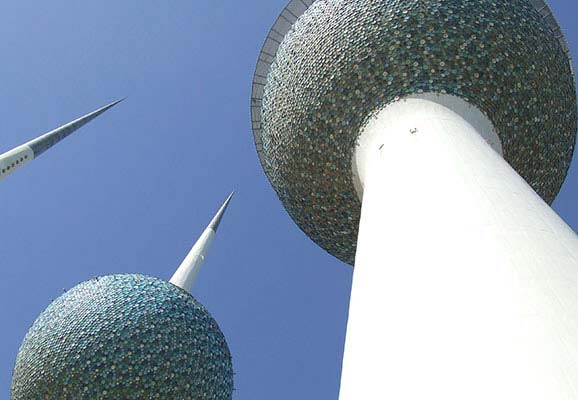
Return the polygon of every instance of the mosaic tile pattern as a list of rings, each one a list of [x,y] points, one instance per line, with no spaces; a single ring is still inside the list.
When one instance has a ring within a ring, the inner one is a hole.
[[[528,0],[317,0],[299,17],[280,45],[266,81],[261,107],[260,154],[265,172],[288,212],[304,232],[325,250],[349,264],[353,264],[361,206],[353,187],[351,159],[358,134],[368,119],[386,105],[407,95],[426,92],[455,94],[476,106],[490,118],[501,138],[505,158],[545,201],[552,203],[564,181],[573,152],[576,138],[576,97],[574,77],[561,43]]]
[[[54,301],[36,320],[26,336],[17,357],[12,380],[12,400],[123,399],[228,400],[232,398],[233,383],[231,357],[224,337],[217,324],[206,309],[185,291],[167,282],[148,276],[127,274],[106,276],[81,283]]]

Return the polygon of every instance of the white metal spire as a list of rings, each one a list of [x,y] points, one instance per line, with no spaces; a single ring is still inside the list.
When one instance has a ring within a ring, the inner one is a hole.
[[[0,180],[13,173],[13,172],[32,160],[81,127],[125,99],[121,99],[107,105],[64,125],[0,155]]]
[[[192,288],[196,280],[196,278],[218,228],[227,207],[234,193],[231,193],[225,201],[201,235],[170,280],[171,283],[191,293]]]

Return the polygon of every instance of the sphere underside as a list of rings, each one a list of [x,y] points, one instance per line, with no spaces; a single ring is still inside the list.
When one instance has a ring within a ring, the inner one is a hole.
[[[232,369],[229,351],[224,337],[216,323],[205,308],[186,292],[167,282],[143,275],[113,275],[95,279],[82,283],[55,300],[37,319],[27,334],[19,351],[14,369],[11,392],[12,400],[49,399],[177,399],[229,400],[232,396]]]
[[[386,105],[408,95],[419,93],[446,93],[461,97],[489,117],[501,138],[505,158],[545,201],[552,203],[564,180],[573,154],[576,135],[576,98],[574,78],[568,58],[560,42],[528,0],[317,0],[299,17],[280,45],[267,78],[261,105],[260,154],[265,172],[290,215],[309,237],[333,255],[350,264],[354,261],[361,204],[353,186],[351,161],[356,141],[361,130],[368,120]]]

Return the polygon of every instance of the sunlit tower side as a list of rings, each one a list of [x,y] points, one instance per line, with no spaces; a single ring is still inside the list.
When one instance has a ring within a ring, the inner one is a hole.
[[[13,173],[68,136],[84,125],[114,106],[123,100],[122,99],[107,105],[64,125],[38,137],[0,155],[0,180]]]
[[[549,207],[563,183],[573,155],[576,138],[576,93],[574,75],[568,47],[548,6],[541,0],[420,0],[296,0],[289,3],[269,32],[256,66],[251,103],[255,144],[265,172],[291,217],[312,240],[344,262],[355,265],[340,390],[340,400],[380,398],[578,399],[578,241],[574,232]]]
[[[193,254],[206,256],[208,248],[207,235],[214,236],[231,197],[229,196],[178,270],[188,279],[167,282],[154,277],[136,274],[117,274],[95,278],[79,284],[52,302],[33,323],[21,346],[15,363],[11,389],[11,400],[46,399],[72,400],[79,399],[175,399],[232,400],[233,374],[231,356],[226,340],[217,323],[206,308],[192,296],[191,289],[202,261],[189,262]]]

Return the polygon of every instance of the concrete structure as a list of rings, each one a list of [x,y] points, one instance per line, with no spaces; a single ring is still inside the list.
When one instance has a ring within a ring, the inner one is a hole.
[[[11,174],[68,136],[81,127],[123,100],[118,100],[62,126],[0,155],[0,180]]]
[[[566,176],[576,141],[576,96],[574,76],[568,48],[549,9],[542,1],[514,0],[399,1],[395,0],[319,0],[290,2],[270,32],[258,61],[253,87],[252,112],[256,146],[266,174],[293,220],[319,245],[342,260],[355,266],[340,391],[340,400],[380,398],[412,399],[431,398],[458,399],[578,399],[578,238],[549,207]]]
[[[36,320],[28,332],[21,346],[15,363],[11,391],[11,400],[46,399],[72,400],[81,399],[176,399],[231,400],[233,388],[233,372],[230,352],[226,340],[217,323],[205,307],[177,282],[173,284],[153,277],[135,274],[116,274],[92,279],[76,286],[50,304]],[[230,197],[212,221],[208,229],[216,230]]]

